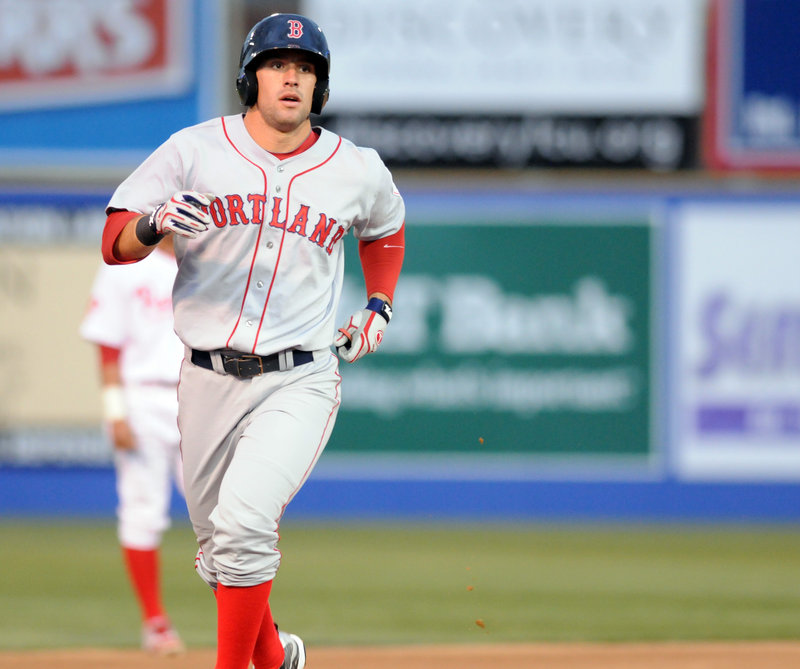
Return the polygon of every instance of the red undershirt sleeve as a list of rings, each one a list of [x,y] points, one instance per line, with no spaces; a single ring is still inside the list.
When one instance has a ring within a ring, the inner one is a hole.
[[[359,242],[359,253],[368,296],[379,292],[387,295],[392,300],[403,262],[405,245],[403,225],[397,233],[376,240]]]
[[[121,355],[121,349],[116,348],[104,345],[98,345],[101,364],[105,364],[118,362]]]
[[[103,258],[106,264],[113,265],[130,264],[137,260],[123,260],[116,257],[113,252],[114,245],[122,230],[130,220],[139,216],[141,214],[124,210],[116,210],[108,214],[102,236],[101,249]]]

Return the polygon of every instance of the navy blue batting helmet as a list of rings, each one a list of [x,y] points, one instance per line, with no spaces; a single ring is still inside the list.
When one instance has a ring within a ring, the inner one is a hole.
[[[258,91],[256,73],[262,54],[276,49],[297,49],[306,52],[314,63],[317,80],[312,100],[311,112],[319,115],[328,98],[329,90],[330,53],[325,35],[317,24],[306,17],[297,14],[277,13],[263,19],[253,26],[243,43],[236,85],[242,105],[253,106],[257,99]]]

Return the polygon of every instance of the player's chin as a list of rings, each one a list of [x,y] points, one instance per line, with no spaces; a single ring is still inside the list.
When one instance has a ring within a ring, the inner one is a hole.
[[[294,129],[304,121],[311,115],[311,111],[306,105],[297,104],[293,105],[282,105],[274,117],[275,124],[282,129]]]

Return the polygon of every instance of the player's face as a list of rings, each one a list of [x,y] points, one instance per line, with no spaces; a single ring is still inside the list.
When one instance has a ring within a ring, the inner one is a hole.
[[[267,124],[283,132],[288,132],[300,126],[309,116],[316,79],[315,67],[302,52],[286,51],[277,51],[263,62],[257,71],[258,91],[257,108]]]

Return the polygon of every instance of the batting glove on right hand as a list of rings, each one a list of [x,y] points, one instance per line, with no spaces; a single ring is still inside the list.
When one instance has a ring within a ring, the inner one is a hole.
[[[370,299],[366,308],[352,315],[346,325],[339,329],[339,333],[334,340],[334,344],[340,357],[346,361],[351,363],[369,353],[375,352],[382,341],[385,329],[391,319],[392,310],[389,304],[377,298]]]
[[[215,196],[192,191],[181,191],[176,193],[167,201],[158,206],[149,217],[149,226],[152,232],[159,237],[169,231],[186,238],[193,239],[203,232],[207,230],[212,221],[211,215],[208,208]]]

